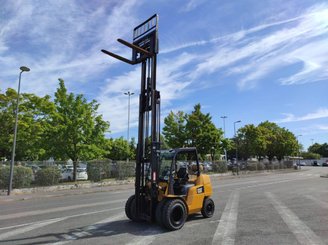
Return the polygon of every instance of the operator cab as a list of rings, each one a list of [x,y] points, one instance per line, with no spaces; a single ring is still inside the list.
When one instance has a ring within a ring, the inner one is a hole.
[[[167,150],[161,151],[160,155],[160,159],[159,172],[160,173],[159,180],[161,186],[165,188],[169,188],[169,194],[180,196],[186,196],[190,187],[194,186],[197,178],[200,174],[200,168],[197,156],[196,148],[179,148],[177,149]]]

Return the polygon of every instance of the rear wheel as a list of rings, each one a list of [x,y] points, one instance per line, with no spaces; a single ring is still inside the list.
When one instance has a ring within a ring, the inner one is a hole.
[[[136,216],[136,202],[135,195],[133,195],[129,197],[125,205],[125,211],[126,215],[130,220],[135,221],[139,221]]]
[[[209,218],[213,216],[215,210],[215,206],[214,201],[210,198],[205,198],[203,204],[203,206],[201,210],[202,215],[206,218]]]
[[[169,199],[171,200],[167,200],[163,208],[162,221],[164,226],[168,229],[173,230],[177,230],[183,227],[187,217],[187,209],[183,201],[179,199]]]

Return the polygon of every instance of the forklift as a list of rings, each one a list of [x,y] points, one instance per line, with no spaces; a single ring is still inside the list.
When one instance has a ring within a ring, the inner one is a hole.
[[[125,212],[128,218],[133,221],[143,221],[156,222],[160,225],[170,230],[177,230],[182,228],[188,216],[200,212],[206,218],[212,217],[215,209],[215,204],[211,198],[212,192],[211,182],[209,176],[201,173],[203,168],[198,159],[197,149],[194,147],[173,149],[169,150],[161,150],[160,133],[160,93],[156,88],[156,66],[158,50],[158,15],[156,14],[151,17],[133,29],[133,42],[131,43],[121,39],[117,39],[118,42],[132,49],[132,58],[131,60],[106,50],[100,50],[104,53],[119,60],[132,65],[141,64],[141,85],[139,99],[139,113],[138,136],[135,176],[135,194],[128,198],[125,207]]]

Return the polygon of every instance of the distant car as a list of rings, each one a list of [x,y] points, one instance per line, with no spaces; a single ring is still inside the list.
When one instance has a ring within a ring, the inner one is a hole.
[[[313,161],[312,166],[319,166],[317,162],[318,161]]]
[[[328,167],[328,159],[327,161],[322,163],[322,167]]]
[[[77,180],[86,180],[88,179],[88,175],[86,169],[87,168],[77,168],[76,179]],[[73,179],[73,169],[71,168],[67,168],[63,170],[62,175],[62,180],[72,181]]]
[[[306,166],[306,163],[305,162],[301,162],[300,165],[301,166]]]
[[[206,171],[212,171],[213,170],[212,166],[212,162],[204,162],[203,164],[205,172]]]

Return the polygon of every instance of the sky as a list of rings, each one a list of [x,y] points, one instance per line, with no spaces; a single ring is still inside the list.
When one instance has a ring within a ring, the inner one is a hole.
[[[124,92],[130,91],[136,93],[131,97],[130,136],[137,137],[138,115],[138,96],[140,88],[140,65],[131,66],[114,59],[99,51],[105,49],[131,59],[131,50],[116,41],[119,37],[132,43],[132,29],[155,13],[159,14],[159,51],[157,65],[157,87],[161,94],[161,121],[172,111],[191,112],[195,104],[200,103],[203,112],[211,114],[213,123],[219,128],[223,128],[223,116],[228,116],[225,120],[226,137],[233,137],[234,122],[241,120],[237,125],[237,129],[247,124],[258,124],[266,120],[277,123],[280,127],[284,127],[295,134],[305,149],[313,143],[321,143],[328,142],[328,1],[312,0],[245,0],[241,1],[219,0],[159,0],[155,1],[139,0],[98,0],[90,1],[59,0],[55,1],[39,0],[21,1],[0,0],[0,89],[3,93],[8,88],[18,89],[19,66],[27,66],[32,70],[22,74],[21,92],[32,93],[42,96],[49,94],[53,97],[59,83],[58,78],[64,79],[68,91],[77,94],[84,94],[89,101],[96,99],[100,104],[99,113],[103,114],[104,119],[110,122],[110,131],[108,137],[127,137],[128,99]]]

